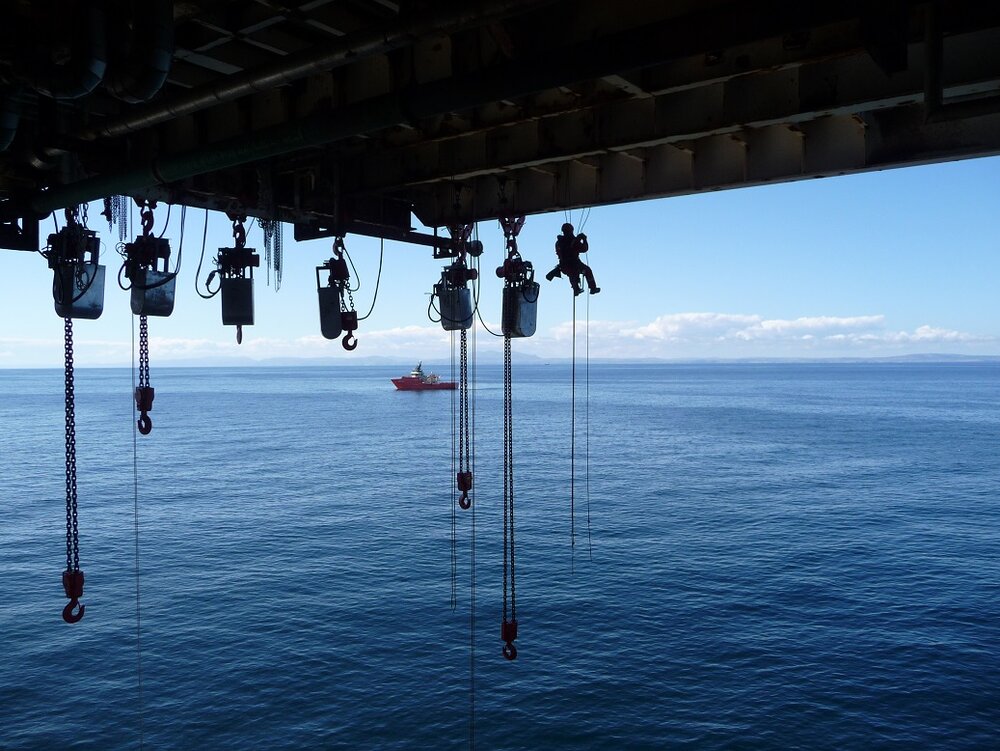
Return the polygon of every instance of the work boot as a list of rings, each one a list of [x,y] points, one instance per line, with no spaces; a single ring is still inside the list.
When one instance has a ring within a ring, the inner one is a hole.
[[[558,271],[549,271],[545,276],[545,277],[547,281],[551,281],[555,278],[558,273]]]
[[[579,296],[583,291],[583,290],[582,286],[577,286],[575,285],[573,286],[574,296]]]
[[[591,295],[599,293],[601,291],[600,287],[592,287],[589,291]]]

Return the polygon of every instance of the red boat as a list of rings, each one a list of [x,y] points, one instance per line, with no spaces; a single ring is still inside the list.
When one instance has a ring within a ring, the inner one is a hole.
[[[442,381],[438,375],[434,374],[424,374],[421,362],[411,372],[410,374],[391,379],[398,390],[454,390],[456,387],[456,382]]]

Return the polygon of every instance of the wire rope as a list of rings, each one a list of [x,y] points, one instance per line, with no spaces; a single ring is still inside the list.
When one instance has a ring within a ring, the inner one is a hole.
[[[380,280],[383,267],[384,251],[384,239],[380,239],[380,256],[375,289],[370,309],[364,316],[359,318],[358,321],[363,321],[370,317],[374,310],[378,296],[380,285]],[[352,269],[353,267],[353,261],[351,261]],[[350,256],[348,253],[348,258],[350,261]]]
[[[221,288],[221,285],[214,293],[210,289],[206,280],[205,288],[208,294],[203,293],[199,287],[199,282],[205,254],[207,239],[207,233],[209,221],[209,211],[206,207],[205,214],[201,252],[195,278],[195,292],[203,299],[210,299],[214,298]]]

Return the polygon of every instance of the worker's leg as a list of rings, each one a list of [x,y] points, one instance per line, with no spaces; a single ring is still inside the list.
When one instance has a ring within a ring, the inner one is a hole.
[[[600,290],[596,283],[592,270],[588,265],[581,262],[581,271],[585,277],[591,294],[597,294]]]

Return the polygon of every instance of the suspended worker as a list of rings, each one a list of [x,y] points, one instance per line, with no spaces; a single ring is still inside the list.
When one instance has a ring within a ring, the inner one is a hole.
[[[601,291],[596,284],[592,270],[580,257],[582,253],[588,252],[589,246],[586,235],[582,232],[575,236],[573,225],[565,222],[562,226],[562,234],[556,237],[555,249],[558,259],[558,263],[556,267],[545,275],[549,282],[565,273],[572,285],[575,295],[580,295],[583,290],[581,276],[585,277],[591,295]]]

